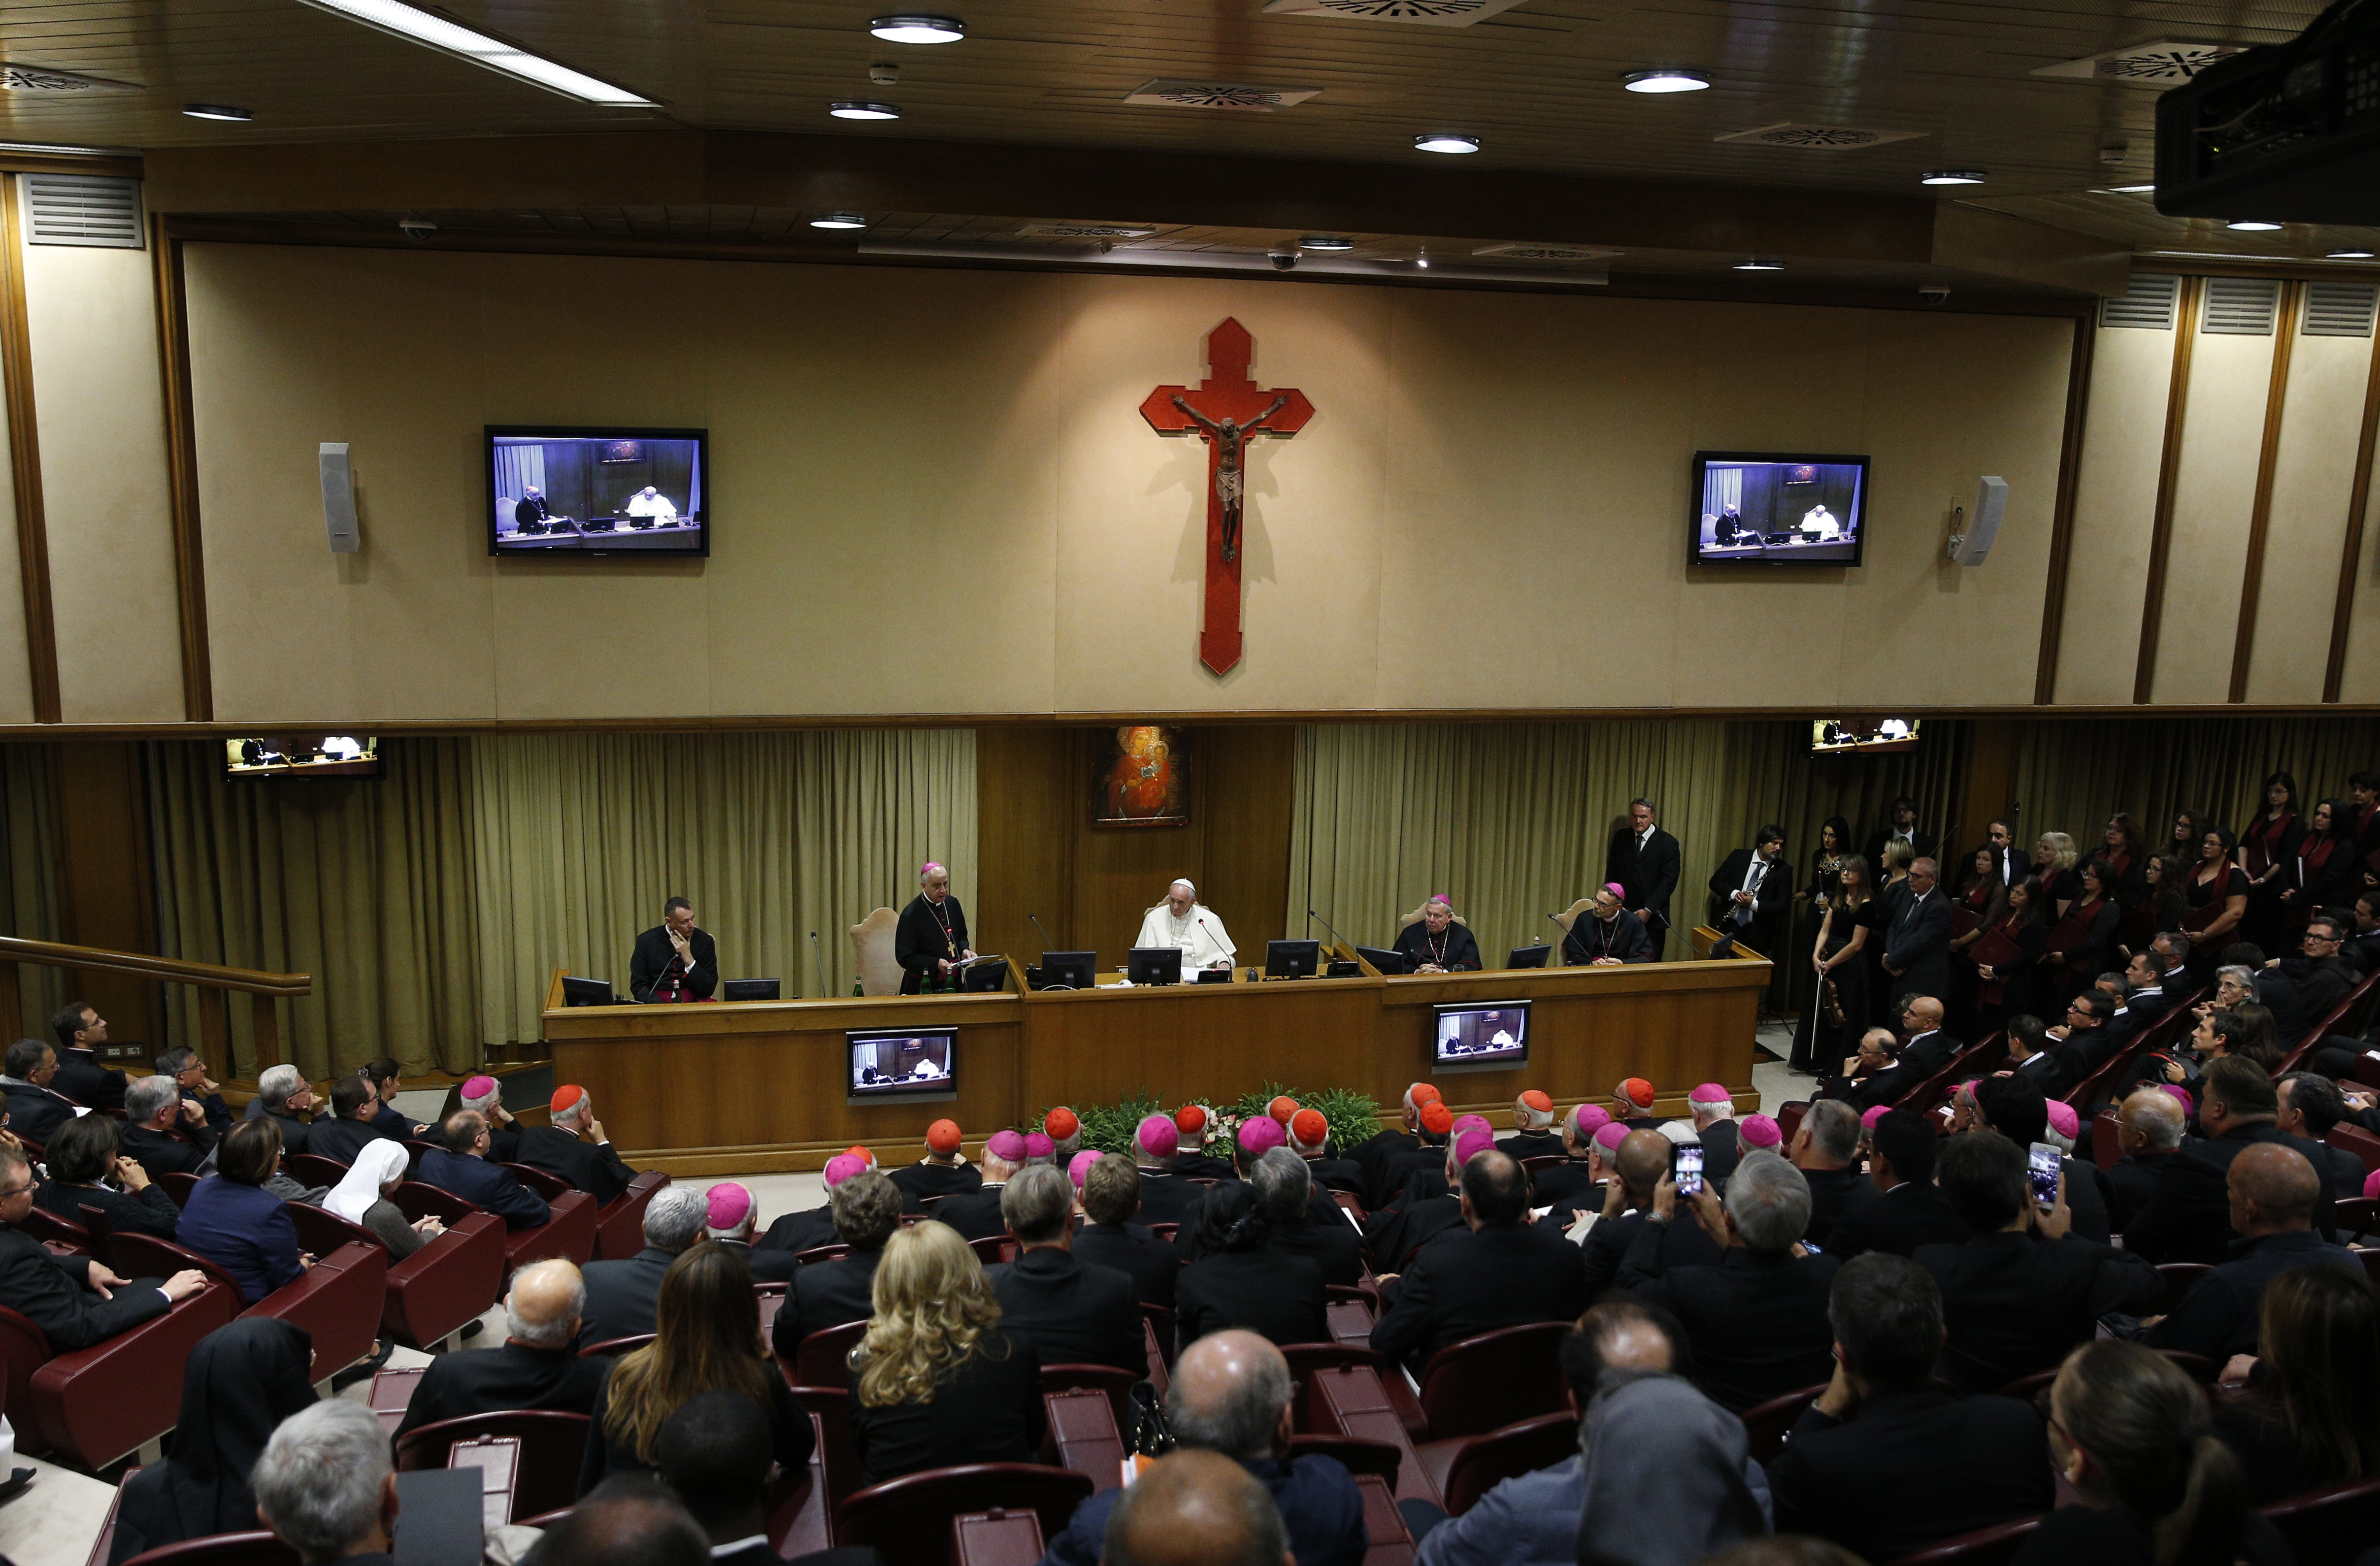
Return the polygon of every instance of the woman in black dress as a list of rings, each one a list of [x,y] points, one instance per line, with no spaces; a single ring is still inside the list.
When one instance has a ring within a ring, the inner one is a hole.
[[[2002,912],[2007,889],[2000,880],[1996,854],[1989,846],[1976,850],[1965,882],[1953,904],[1953,926],[1949,943],[1950,967],[1949,1014],[1959,1019],[1971,1018],[1977,1011],[1976,987],[1978,980],[1973,949]]]
[[[2044,998],[2061,1012],[2065,1003],[2095,981],[2098,974],[2116,965],[2110,961],[2120,915],[2113,898],[2117,874],[2104,860],[2093,860],[2079,870],[2080,893],[2047,935],[2041,959],[2043,976],[2048,985]]]
[[[2277,771],[2264,782],[2265,807],[2252,821],[2240,838],[2240,859],[2251,886],[2250,902],[2239,939],[2253,942],[2269,953],[2279,953],[2289,910],[2279,894],[2290,885],[2299,849],[2307,831],[2294,778],[2287,771]]]
[[[957,899],[950,893],[950,874],[944,866],[929,860],[919,868],[920,892],[902,913],[895,932],[895,959],[903,969],[902,992],[907,994],[957,989],[959,984],[953,970],[958,962],[977,955],[969,946],[965,916]]]
[[[2282,910],[2282,948],[2267,948],[2268,956],[2292,946],[2314,913],[2327,907],[2350,905],[2360,889],[2359,865],[2352,834],[2350,807],[2342,800],[2325,799],[2314,807],[2308,829],[2300,839],[2294,857],[2286,866],[2277,899]]]
[[[2130,911],[2147,893],[2146,868],[2154,857],[2144,835],[2128,814],[2119,812],[2110,817],[2105,828],[2103,848],[2099,856],[2108,864],[2116,878],[2114,897],[2120,909]]]
[[[2199,857],[2187,880],[2190,912],[2181,925],[2192,943],[2188,965],[2193,987],[2211,986],[2219,953],[2240,937],[2236,933],[2246,911],[2249,895],[2249,877],[2235,865],[2236,839],[2228,829],[2210,825],[2204,835]]]
[[[2076,869],[2079,855],[2071,837],[2061,832],[2044,832],[2037,841],[2033,874],[2046,895],[2040,916],[2053,922],[2063,918],[2080,892],[2080,878]]]
[[[2040,962],[2046,926],[2041,910],[2046,901],[2037,882],[2028,879],[2009,886],[2001,914],[1984,931],[1973,948],[1977,984],[1973,1016],[1967,1036],[1970,1042],[1977,1042],[2004,1028],[2009,1017],[2035,1011],[2034,998],[2039,989]]]
[[[2155,935],[2180,929],[2189,910],[2187,892],[2188,871],[2184,860],[2169,856],[2151,856],[2145,867],[2143,896],[2119,919],[2115,954],[2120,964],[2127,963],[2133,954],[2148,948]]]
[[[1812,1074],[1833,1071],[1844,1057],[1855,1053],[1858,1038],[1869,1024],[1868,947],[1879,943],[1881,904],[1871,893],[1869,868],[1864,856],[1846,854],[1838,865],[1836,892],[1824,913],[1812,960],[1815,981],[1812,1004],[1803,1012],[1790,1062],[1792,1069]]]
[[[1818,846],[1814,850],[1805,891],[1795,894],[1797,911],[1792,949],[1793,989],[1790,1004],[1805,1014],[1814,1002],[1808,973],[1826,912],[1836,892],[1839,867],[1852,852],[1851,830],[1846,818],[1830,817],[1820,825]]]
[[[1278,1344],[1328,1341],[1327,1290],[1318,1264],[1310,1257],[1269,1250],[1272,1226],[1251,1184],[1234,1180],[1214,1186],[1198,1205],[1197,1220],[1199,1258],[1183,1270],[1176,1283],[1177,1353],[1207,1334],[1232,1329],[1252,1330]]]

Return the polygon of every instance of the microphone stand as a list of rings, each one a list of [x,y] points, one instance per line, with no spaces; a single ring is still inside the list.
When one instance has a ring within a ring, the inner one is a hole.
[[[813,947],[814,969],[819,974],[822,988],[822,997],[828,993],[827,987],[830,981],[823,966],[822,954],[819,946],[818,932],[813,929],[808,933]]]

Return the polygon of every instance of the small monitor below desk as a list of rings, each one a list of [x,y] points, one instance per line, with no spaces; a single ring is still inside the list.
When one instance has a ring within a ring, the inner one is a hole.
[[[942,1099],[955,1098],[956,1028],[851,1030],[845,1033],[849,1052],[849,1079],[846,1104],[856,1105],[888,1099]]]

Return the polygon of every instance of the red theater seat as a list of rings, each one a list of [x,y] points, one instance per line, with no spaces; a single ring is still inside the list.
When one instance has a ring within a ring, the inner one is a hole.
[[[1783,1448],[1785,1435],[1810,1403],[1826,1390],[1825,1383],[1776,1397],[1744,1411],[1740,1416],[1747,1431],[1748,1456],[1765,1464]]]
[[[1291,1460],[1306,1455],[1327,1455],[1339,1462],[1354,1475],[1373,1474],[1393,1487],[1406,1450],[1390,1442],[1352,1436],[1299,1433],[1290,1437],[1289,1456]]]
[[[382,1318],[387,1272],[387,1253],[376,1244],[348,1243],[323,1256],[301,1276],[245,1308],[241,1314],[285,1320],[310,1333],[315,1355],[313,1373],[318,1382],[372,1354]],[[185,1248],[152,1236],[124,1233],[115,1237],[115,1269],[122,1276],[161,1279],[194,1268],[241,1297],[237,1281],[227,1270]]]
[[[468,1214],[407,1257],[387,1267],[381,1325],[396,1342],[425,1350],[480,1317],[502,1297],[504,1226],[500,1220],[485,1214]],[[313,1206],[285,1204],[303,1244],[321,1256],[349,1243],[381,1244],[370,1231]]]
[[[503,1237],[504,1280],[521,1266],[557,1256],[583,1267],[592,1255],[597,1208],[591,1195],[574,1191],[548,1204],[552,1215],[545,1225],[515,1231],[498,1222]],[[487,1216],[473,1203],[425,1183],[408,1180],[401,1184],[392,1199],[409,1220],[434,1215],[453,1228],[466,1216]]]
[[[1390,1402],[1381,1373],[1372,1365],[1354,1363],[1316,1370],[1305,1381],[1313,1433],[1355,1437],[1397,1447],[1400,1456],[1396,1498],[1439,1500],[1438,1492],[1425,1473],[1399,1410]]]
[[[1572,1329],[1570,1322],[1527,1324],[1483,1333],[1446,1346],[1430,1356],[1420,1378],[1419,1397],[1431,1442],[1482,1434],[1564,1407],[1564,1382],[1559,1366],[1559,1346]]]
[[[370,1406],[392,1439],[428,1366],[380,1370],[374,1375],[370,1390]]]
[[[1099,1390],[1110,1400],[1120,1426],[1131,1415],[1131,1386],[1140,1378],[1125,1369],[1101,1365],[1059,1363],[1041,1366],[1040,1384],[1044,1393],[1074,1390]]]
[[[1881,1566],[2002,1566],[2012,1560],[2042,1519],[2035,1517],[2021,1519],[1969,1533],[1885,1562]]]
[[[2350,1560],[2380,1537],[2380,1479],[2369,1479],[2291,1496],[2263,1509],[2301,1563]]]
[[[321,1155],[306,1153],[285,1154],[285,1166],[291,1178],[311,1186],[335,1187],[348,1172],[350,1166]]]
[[[646,1209],[654,1196],[672,1183],[669,1174],[650,1171],[638,1173],[622,1195],[600,1209],[597,1220],[596,1259],[625,1259],[634,1257],[643,1247],[642,1220]]]
[[[1490,1433],[1463,1439],[1450,1458],[1440,1487],[1449,1514],[1460,1516],[1500,1482],[1559,1464],[1579,1451],[1579,1418],[1567,1408],[1560,1412],[1521,1421]]]
[[[995,1509],[989,1511],[963,1514],[953,1519],[950,1560],[953,1566],[1036,1566],[1045,1549],[1039,1520],[1035,1511]]]
[[[1364,1497],[1367,1546],[1363,1566],[1409,1566],[1415,1557],[1415,1544],[1388,1485],[1375,1475],[1360,1475],[1354,1479]]]
[[[868,1322],[862,1320],[812,1333],[802,1340],[797,1348],[793,1385],[804,1388],[816,1387],[840,1390],[845,1388],[848,1380],[847,1361],[851,1351],[865,1336]]]
[[[851,1494],[838,1508],[834,1531],[837,1547],[871,1546],[884,1560],[908,1566],[927,1566],[950,1557],[953,1520],[966,1513],[1030,1510],[1038,1515],[1046,1537],[1062,1531],[1081,1501],[1094,1493],[1092,1480],[1083,1474],[1029,1463],[983,1463],[925,1471],[898,1477]]]
[[[523,1164],[499,1161],[499,1166],[513,1173],[520,1183],[550,1204],[557,1198],[574,1189],[567,1182],[543,1170]]]
[[[241,1299],[239,1293],[212,1282],[198,1293],[176,1303],[168,1312],[87,1349],[55,1355],[46,1336],[30,1318],[0,1306],[0,1356],[8,1377],[6,1407],[20,1451],[95,1470],[109,1465],[172,1429],[178,1417],[183,1366],[200,1339],[230,1320]]]
[[[132,1558],[125,1566],[299,1566],[300,1556],[270,1532],[261,1530],[197,1538],[157,1548]]]
[[[521,1443],[513,1478],[513,1517],[525,1518],[573,1504],[590,1421],[588,1415],[558,1411],[514,1411],[468,1415],[419,1426],[398,1439],[395,1463],[399,1472],[452,1466],[455,1448],[485,1438],[516,1439]]]
[[[584,1345],[577,1350],[577,1357],[614,1359],[656,1341],[656,1335],[650,1333],[621,1337]]]
[[[1114,1409],[1104,1393],[1092,1388],[1044,1391],[1044,1402],[1049,1420],[1044,1445],[1045,1459],[1057,1466],[1087,1475],[1098,1491],[1120,1487],[1125,1451]]]

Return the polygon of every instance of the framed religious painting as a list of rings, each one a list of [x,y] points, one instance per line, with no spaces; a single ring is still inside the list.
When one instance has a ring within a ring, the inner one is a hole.
[[[1102,828],[1173,827],[1190,823],[1191,745],[1189,729],[1177,725],[1126,725],[1095,731],[1092,784],[1092,826]]]

